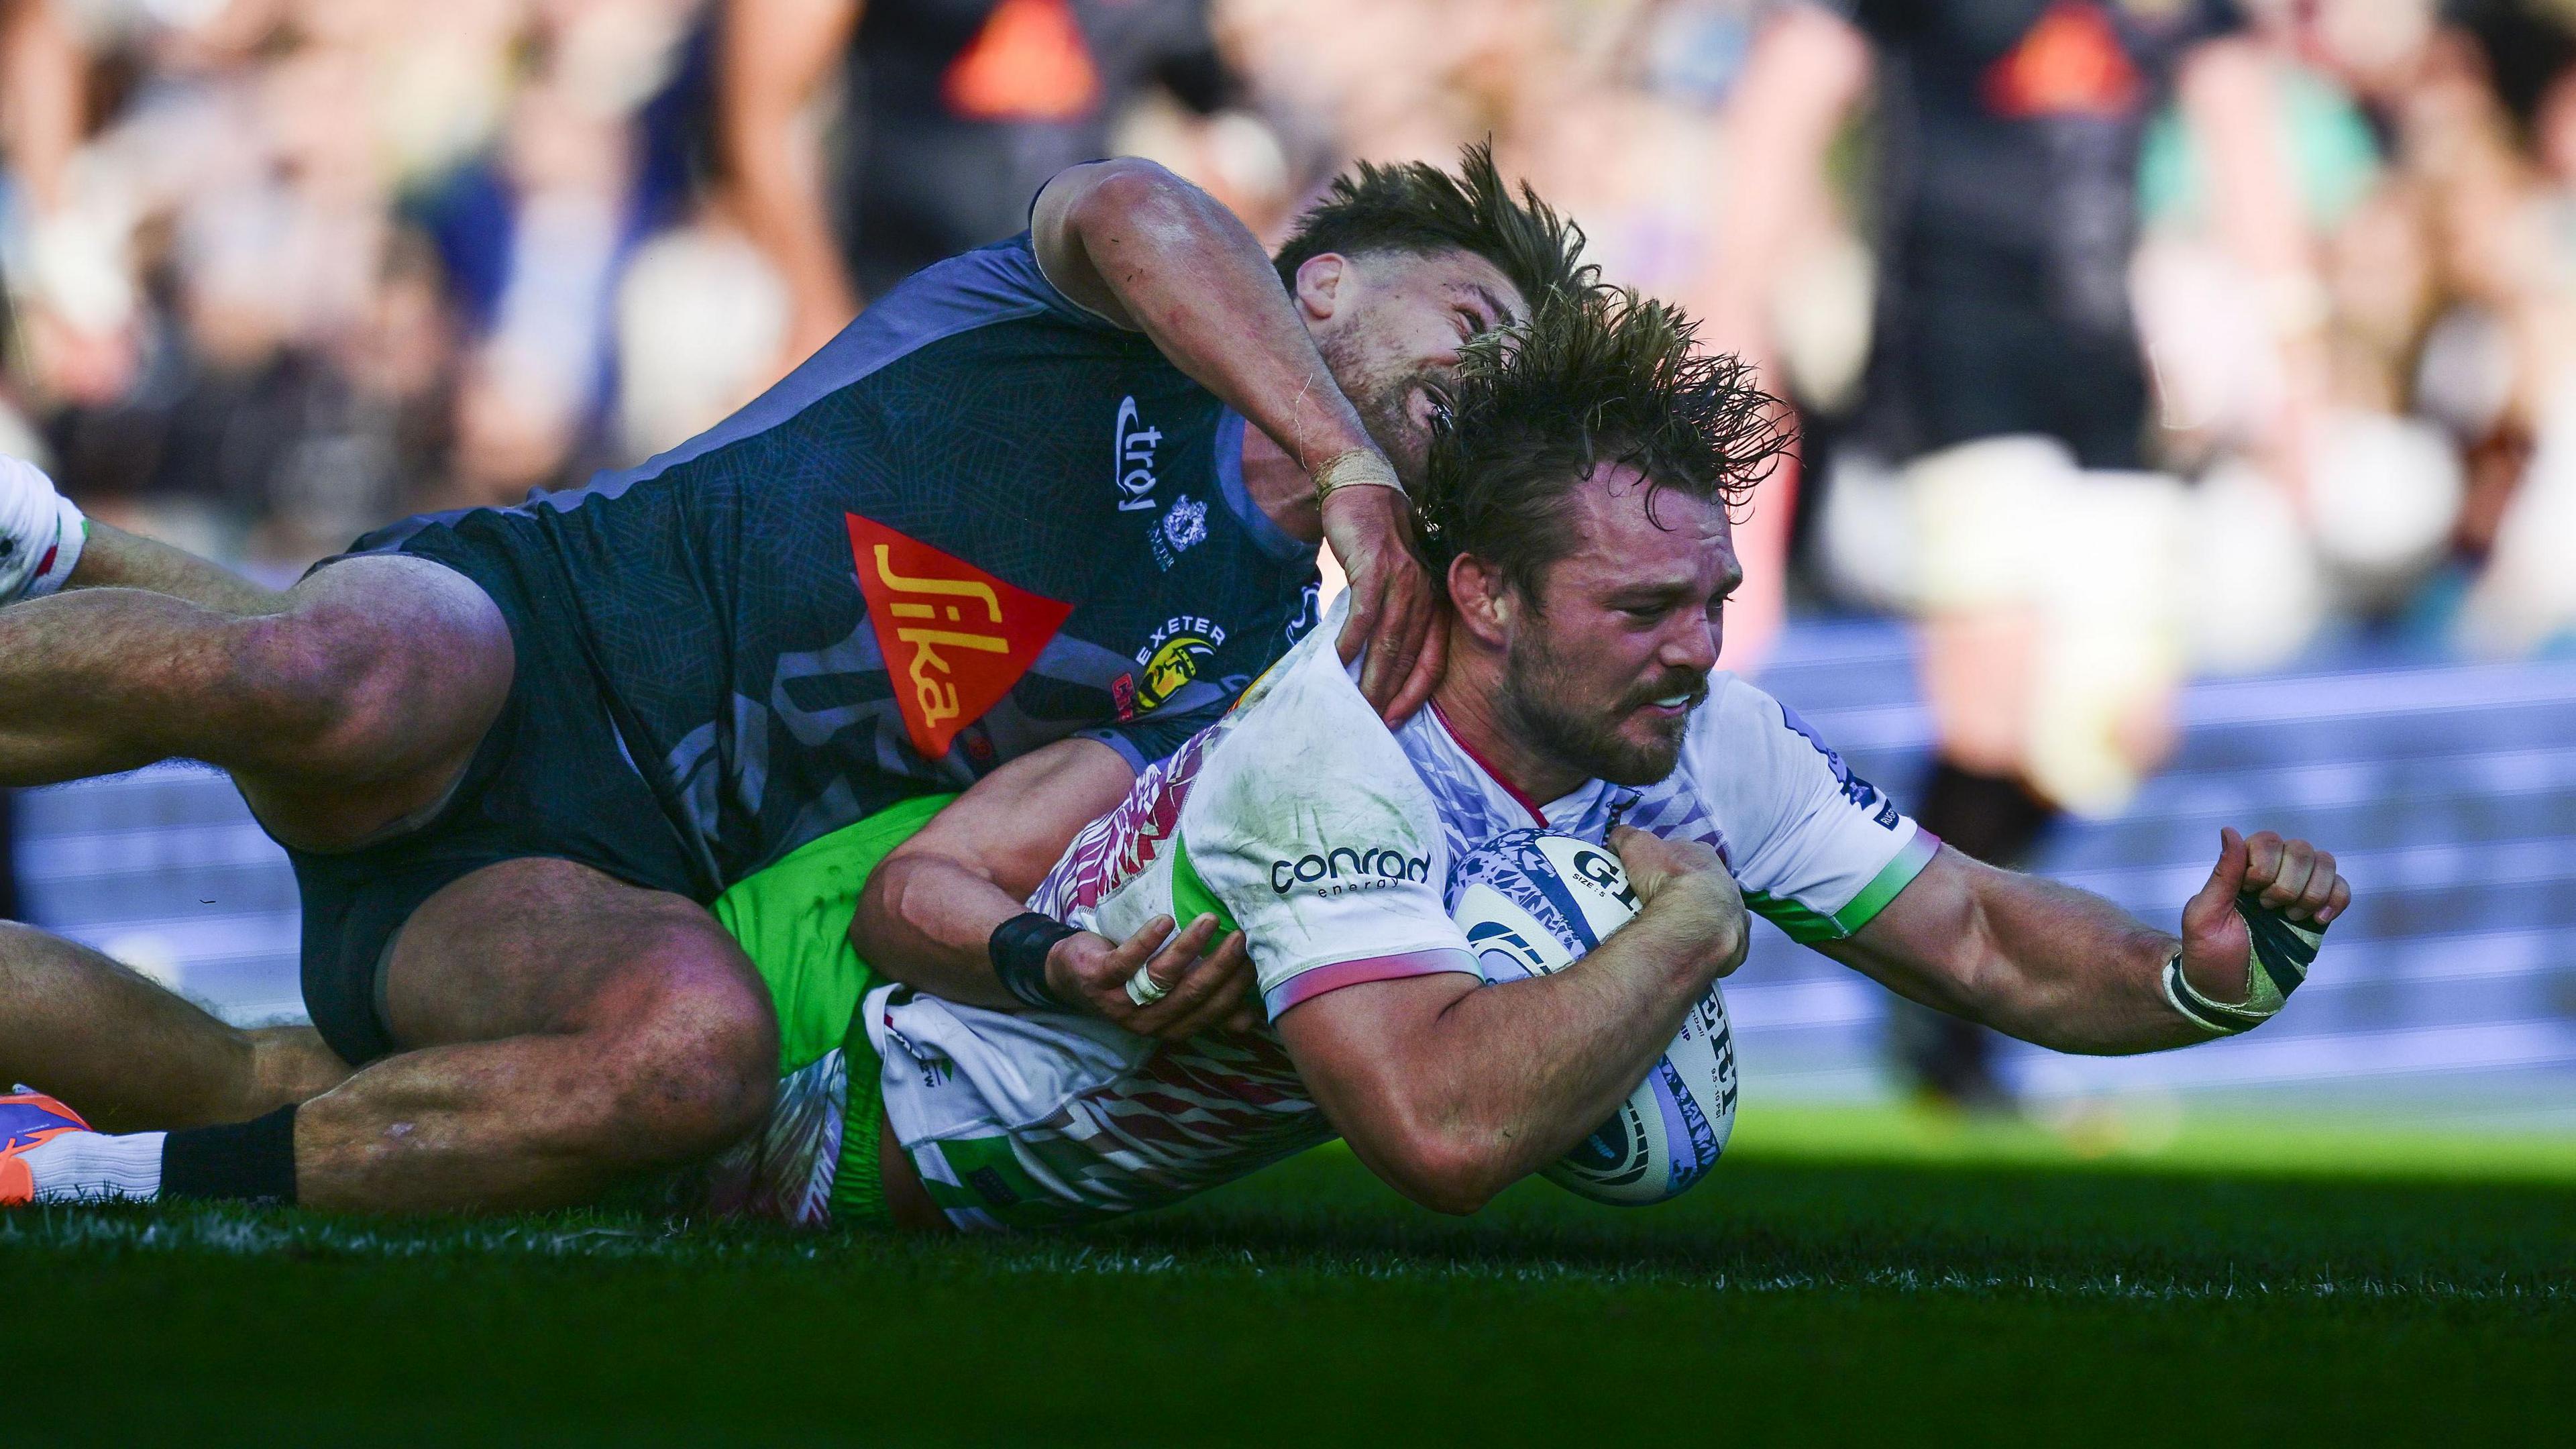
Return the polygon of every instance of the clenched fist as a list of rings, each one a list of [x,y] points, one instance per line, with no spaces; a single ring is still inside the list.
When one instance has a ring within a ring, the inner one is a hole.
[[[2331,855],[2308,842],[2265,830],[2247,838],[2232,829],[2221,829],[2221,855],[2206,885],[2184,906],[2180,970],[2191,987],[2214,1003],[2246,1007],[2267,1017],[2302,980],[2315,950],[2315,937],[2348,908],[2352,893]]]

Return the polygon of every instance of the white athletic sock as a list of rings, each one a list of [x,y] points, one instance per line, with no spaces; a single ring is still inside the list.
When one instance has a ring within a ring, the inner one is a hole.
[[[46,474],[25,461],[0,455],[0,605],[54,593],[69,579],[86,541],[88,524],[78,509],[59,494]]]
[[[114,1135],[92,1132],[65,1132],[24,1151],[19,1157],[33,1175],[35,1203],[150,1201],[159,1196],[165,1132]]]

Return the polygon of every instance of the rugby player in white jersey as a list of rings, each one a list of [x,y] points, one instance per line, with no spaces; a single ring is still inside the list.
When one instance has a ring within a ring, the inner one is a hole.
[[[1739,580],[1726,515],[1779,445],[1761,396],[1732,360],[1692,353],[1688,322],[1658,304],[1598,297],[1478,346],[1438,437],[1420,514],[1451,603],[1449,671],[1430,708],[1391,730],[1374,716],[1329,648],[1304,644],[1077,838],[1020,910],[1028,849],[1130,782],[1079,741],[1016,765],[965,795],[875,871],[853,928],[859,950],[909,978],[869,996],[861,1024],[884,1061],[882,1111],[929,1200],[960,1227],[1062,1222],[1151,1206],[1221,1182],[1338,1134],[1395,1189],[1432,1208],[1466,1212],[1575,1145],[1633,1088],[1710,982],[1742,960],[1747,905],[1815,948],[1920,1000],[2062,1051],[2120,1053],[2179,1047],[2250,1028],[2278,1009],[2351,897],[2330,856],[2302,841],[2224,831],[2216,868],[2169,935],[2090,895],[1945,851],[1768,695],[1715,669],[1723,601]],[[1487,987],[1451,914],[1451,864],[1491,835],[1534,825],[1610,843],[1626,863],[1643,909],[1574,971]],[[1264,1024],[1245,1032],[1201,1031],[1223,999],[1150,1001],[1171,982],[1171,950],[1130,993],[1126,971],[1172,921],[1249,948]],[[1086,1016],[1023,1007],[1050,994],[1094,1009]],[[1104,1017],[1181,1038],[1154,1041]]]
[[[1421,515],[1452,604],[1449,672],[1427,710],[1390,732],[1318,630],[1250,690],[1235,711],[1138,779],[1107,747],[1069,741],[1004,767],[950,804],[926,800],[818,840],[727,893],[714,909],[769,983],[781,1025],[783,1083],[767,1127],[686,1185],[708,1207],[791,1219],[989,1227],[1073,1224],[1170,1202],[1340,1135],[1393,1187],[1430,1207],[1465,1212],[1574,1145],[1637,1083],[1710,981],[1742,960],[1747,906],[1831,955],[1919,998],[2060,1049],[2113,1053],[2179,1046],[2250,1027],[2277,1010],[2350,895],[2328,856],[2303,842],[2228,833],[2210,882],[2184,909],[2179,941],[2086,894],[1980,865],[1939,847],[1761,691],[1714,670],[1723,601],[1738,579],[1725,515],[1776,449],[1763,399],[1731,361],[1693,355],[1686,322],[1659,305],[1593,298],[1474,348],[1433,452]],[[1537,824],[1611,844],[1626,863],[1643,909],[1573,972],[1486,987],[1448,910],[1450,863],[1493,834]],[[1234,1019],[1246,960],[1259,978],[1258,1011]]]

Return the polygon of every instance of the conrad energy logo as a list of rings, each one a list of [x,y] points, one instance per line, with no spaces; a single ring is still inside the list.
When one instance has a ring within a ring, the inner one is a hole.
[[[1071,605],[1024,591],[960,559],[853,513],[847,517],[859,584],[912,744],[927,759],[943,758],[958,733],[996,705],[1028,669],[1071,612]]]
[[[1408,856],[1398,849],[1383,847],[1360,849],[1338,846],[1293,859],[1274,860],[1270,871],[1274,892],[1282,896],[1301,886],[1312,888],[1319,896],[1333,896],[1361,890],[1382,889],[1404,882],[1427,883],[1430,863],[1427,856]]]

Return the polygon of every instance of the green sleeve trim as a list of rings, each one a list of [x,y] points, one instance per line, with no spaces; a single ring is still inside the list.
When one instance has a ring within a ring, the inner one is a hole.
[[[1939,847],[1938,838],[1919,828],[1897,853],[1845,906],[1829,914],[1820,912],[1794,899],[1758,891],[1745,893],[1747,907],[1771,922],[1797,943],[1812,944],[1847,939],[1873,919],[1926,868]]]
[[[1201,914],[1214,914],[1218,920],[1220,935],[1240,929],[1232,914],[1201,878],[1190,859],[1185,840],[1176,833],[1173,841],[1172,886],[1173,914],[1176,928],[1183,927]]]
[[[1919,827],[1891,861],[1848,903],[1833,915],[1844,936],[1855,933],[1873,919],[1928,866],[1939,846],[1939,840]]]
[[[1755,890],[1744,892],[1747,908],[1777,926],[1793,940],[1805,944],[1836,939],[1842,934],[1831,918],[1810,909],[1792,898],[1776,896]]]

